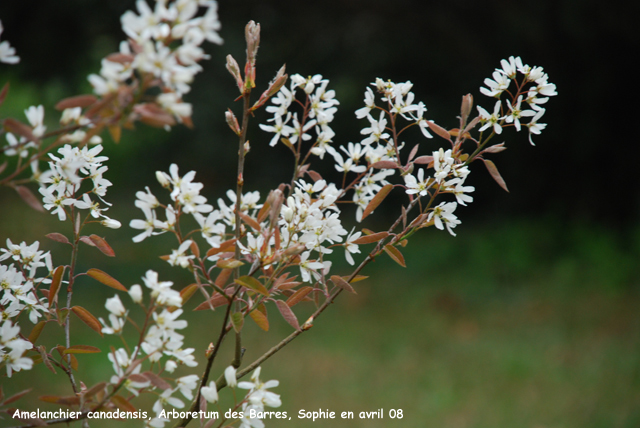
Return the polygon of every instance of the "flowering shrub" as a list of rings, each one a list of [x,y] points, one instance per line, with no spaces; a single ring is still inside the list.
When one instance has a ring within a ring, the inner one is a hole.
[[[404,267],[402,248],[417,230],[434,226],[455,236],[458,206],[472,203],[474,187],[467,184],[471,163],[480,160],[497,183],[506,190],[506,185],[489,156],[505,150],[505,143],[488,144],[506,128],[528,132],[530,141],[544,129],[542,106],[557,92],[541,67],[528,67],[518,56],[503,60],[479,92],[491,98],[491,113],[478,105],[475,115],[472,95],[463,96],[458,128],[448,130],[428,119],[426,106],[415,98],[411,83],[378,79],[364,90],[364,106],[354,113],[363,125],[359,142],[335,145],[332,125],[340,103],[324,76],[287,75],[283,66],[256,101],[251,101],[256,82],[256,57],[260,41],[260,25],[251,22],[246,26],[247,55],[243,70],[230,54],[226,65],[236,84],[242,104],[240,121],[230,108],[225,114],[226,122],[238,138],[237,186],[211,205],[193,171],[182,174],[175,163],[155,177],[167,193],[158,197],[147,187],[136,194],[135,204],[142,216],[130,222],[133,245],[165,232],[176,237],[175,247],[161,256],[166,262],[193,274],[192,285],[174,285],[151,270],[140,272],[143,284],[127,287],[99,268],[78,273],[77,262],[82,245],[94,246],[110,258],[116,255],[105,238],[85,231],[96,223],[114,229],[122,224],[106,215],[111,204],[105,199],[110,183],[101,138],[105,127],[114,141],[137,121],[167,129],[179,123],[191,126],[192,105],[182,100],[206,56],[200,46],[204,41],[221,44],[216,2],[209,0],[156,1],[154,8],[139,0],[136,11],[122,15],[122,27],[128,38],[115,53],[103,59],[100,73],[88,76],[95,94],[71,97],[59,102],[60,128],[47,132],[44,106],[30,106],[25,112],[28,124],[12,117],[3,119],[6,161],[0,167],[0,184],[14,188],[29,205],[72,225],[71,236],[53,232],[46,237],[70,247],[70,255],[39,251],[39,242],[15,244],[9,239],[0,251],[0,311],[0,363],[9,379],[21,370],[44,369],[64,373],[71,387],[69,396],[44,396],[40,399],[73,409],[63,416],[43,417],[7,407],[10,415],[26,426],[69,422],[90,418],[93,411],[123,411],[153,427],[163,427],[176,414],[168,408],[183,409],[177,426],[186,426],[194,417],[206,426],[238,423],[240,427],[261,427],[264,408],[281,406],[280,396],[270,391],[278,381],[260,381],[260,365],[313,325],[315,319],[344,291],[353,293],[366,265],[384,253]],[[263,144],[286,146],[292,152],[292,178],[265,195],[245,189],[245,157],[251,155],[246,135],[252,113],[261,108],[274,116],[258,127],[265,132]],[[253,362],[243,362],[242,329],[247,317],[265,331],[269,331],[269,308],[279,313],[294,331]],[[197,300],[196,311],[224,311],[224,317],[208,349],[197,351],[184,344],[189,328],[181,316],[188,299]],[[85,275],[119,291],[105,302],[105,310],[99,317],[73,302],[74,286]],[[115,374],[88,387],[76,376],[79,354],[105,352]],[[69,321],[76,316],[100,335],[122,335],[125,348],[107,350],[74,342]],[[361,227],[392,191],[405,194],[398,218],[380,232]],[[234,389],[236,418],[204,413],[225,386]],[[43,326],[52,321],[64,331],[65,343],[49,349],[37,342]],[[233,337],[234,359],[213,381],[213,366],[227,334]],[[405,141],[410,127],[417,127],[424,139],[440,138],[444,147],[427,153],[418,141]],[[20,59],[7,41],[0,42],[0,62],[16,64]],[[325,178],[314,168],[320,162],[332,162],[341,179]],[[158,397],[151,409],[138,410],[135,399],[145,393]],[[295,311],[298,304],[316,305],[314,314],[301,321]],[[352,271],[336,273],[332,262],[344,256]],[[128,343],[122,334],[126,328],[137,328],[140,334],[136,343]],[[128,317],[131,310],[144,312],[144,323],[138,326]],[[347,218],[339,204],[354,204],[355,219]],[[179,377],[172,375],[180,365],[188,367],[192,374]],[[0,399],[8,407],[24,394]],[[3,103],[9,90],[5,85],[0,97]],[[196,357],[204,352],[204,369]],[[252,372],[251,381],[236,381]],[[35,183],[35,193],[26,183]]]

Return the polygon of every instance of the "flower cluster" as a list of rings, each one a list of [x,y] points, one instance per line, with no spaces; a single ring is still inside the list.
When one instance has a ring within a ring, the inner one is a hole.
[[[182,101],[182,96],[190,91],[194,76],[203,69],[198,62],[209,57],[201,47],[204,40],[221,45],[222,41],[219,35],[220,25],[217,12],[217,2],[212,0],[178,0],[171,2],[164,0],[156,0],[155,5],[152,9],[145,0],[137,0],[137,13],[130,11],[125,12],[121,18],[122,27],[129,40],[121,43],[119,53],[111,55],[102,60],[102,67],[99,75],[93,74],[88,77],[96,94],[101,96],[134,89],[133,80],[140,79],[143,92],[151,86],[160,86],[161,92],[155,103],[139,104],[134,108],[134,112],[150,122],[159,121],[166,125],[172,124],[158,112],[158,108],[174,117],[179,121],[189,120],[192,110],[191,104]],[[198,14],[200,7],[205,9],[204,14]]]
[[[19,62],[20,58],[16,54],[15,48],[11,47],[8,41],[2,41],[0,44],[0,62],[11,64],[15,64]],[[0,36],[5,28],[0,21]]]
[[[11,240],[7,239],[7,247],[0,249],[0,261],[13,260],[10,265],[0,265],[0,290],[3,294],[0,298],[0,319],[13,319],[23,312],[28,314],[31,322],[35,324],[42,313],[47,313],[47,299],[37,295],[36,291],[38,284],[51,282],[49,275],[53,270],[50,253],[39,250],[39,242],[28,245],[24,242],[14,245]],[[47,273],[43,278],[37,271],[44,267]]]
[[[109,168],[103,164],[109,157],[99,155],[103,149],[102,145],[97,145],[91,148],[86,146],[81,149],[67,144],[58,150],[59,156],[48,154],[51,159],[48,163],[50,169],[36,175],[40,184],[39,192],[43,195],[44,208],[59,216],[60,221],[64,221],[67,217],[70,209],[89,210],[89,214],[103,225],[112,228],[119,228],[121,224],[116,220],[110,218],[103,213],[112,205],[103,199],[111,182],[102,176]],[[83,182],[91,183],[90,189],[80,193]]]
[[[275,146],[281,137],[287,138],[290,144],[295,144],[299,141],[310,141],[312,137],[310,130],[314,130],[316,136],[310,152],[322,159],[335,135],[329,124],[333,121],[339,102],[335,97],[335,90],[327,90],[329,79],[324,79],[319,74],[305,78],[298,73],[290,77],[290,90],[284,85],[272,100],[275,105],[266,107],[267,112],[273,113],[274,117],[268,120],[275,125],[259,125],[261,129],[274,134],[270,142],[270,146]],[[290,112],[291,106],[294,102],[300,104],[304,110],[302,117],[296,112]],[[304,103],[296,98],[298,89],[306,95]]]
[[[20,329],[18,325],[13,325],[12,320],[4,320],[0,326],[0,364],[6,364],[7,376],[11,377],[13,372],[24,370],[30,370],[33,365],[33,359],[23,356],[25,352],[33,347],[32,343],[19,337]]]
[[[490,128],[496,133],[501,134],[504,123],[512,124],[519,133],[523,125],[529,128],[529,140],[533,146],[532,134],[538,135],[546,128],[546,124],[538,122],[546,111],[540,106],[548,103],[549,97],[557,95],[556,85],[548,81],[548,75],[544,72],[542,67],[536,66],[532,67],[523,63],[520,57],[511,57],[507,60],[501,60],[501,68],[495,70],[492,75],[493,79],[486,78],[484,82],[487,87],[480,87],[481,94],[498,99],[491,114],[486,110],[478,105],[482,125],[480,132]],[[506,111],[500,99],[504,92],[510,93],[512,100],[506,100],[507,107]],[[509,90],[512,80],[516,86],[515,94]],[[531,117],[529,123],[521,123],[522,118]],[[523,109],[522,100],[528,104],[529,109]],[[518,82],[518,73],[523,76],[522,82]]]

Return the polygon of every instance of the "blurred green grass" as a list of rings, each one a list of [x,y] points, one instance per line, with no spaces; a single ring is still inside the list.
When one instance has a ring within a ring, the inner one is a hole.
[[[634,427],[640,426],[640,328],[638,282],[639,230],[619,234],[605,228],[574,222],[567,224],[548,218],[462,225],[456,238],[434,230],[417,236],[405,249],[408,268],[403,269],[384,256],[375,261],[365,273],[371,277],[357,285],[358,296],[343,296],[314,323],[314,327],[264,364],[262,380],[275,378],[282,383],[276,388],[292,421],[267,421],[267,427],[335,426],[340,427],[497,427],[565,428]],[[48,408],[36,400],[38,395],[70,392],[61,375],[54,376],[41,366],[31,372],[17,373],[10,383],[3,379],[5,393],[11,394],[26,386],[36,387],[20,404],[21,408]],[[246,362],[250,362],[292,330],[271,307],[271,330],[267,335],[249,321],[245,325]],[[158,256],[157,241],[137,252],[120,253],[107,270],[129,286],[149,268],[144,261]],[[190,312],[186,346],[196,348],[201,362],[203,349],[217,334],[220,310],[212,317],[201,312]],[[114,293],[87,278],[77,292],[78,303],[105,317],[104,299]],[[80,356],[81,376],[89,384],[110,378],[112,370],[105,354]],[[300,410],[355,411],[355,420],[316,420],[296,419]],[[99,345],[99,337],[80,323],[74,324],[76,343]],[[384,408],[385,419],[358,420],[359,411],[372,411]],[[188,283],[173,270],[164,269],[160,279],[174,279],[179,288]],[[214,370],[218,374],[232,358],[224,352]],[[404,419],[394,421],[387,416],[390,409],[403,409]],[[59,343],[61,337],[44,337],[44,343]],[[297,309],[302,321],[311,307]],[[120,348],[120,340],[111,336],[108,343]],[[116,251],[131,246],[115,240]],[[29,223],[29,218],[42,218],[37,214],[28,214],[22,221]],[[0,236],[9,236],[4,220]],[[106,261],[100,257],[84,263],[101,263]],[[93,426],[112,426],[114,422],[105,421]]]

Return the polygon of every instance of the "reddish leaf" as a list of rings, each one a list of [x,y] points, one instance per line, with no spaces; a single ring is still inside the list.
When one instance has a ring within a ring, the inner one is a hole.
[[[78,369],[79,364],[77,359],[74,354],[73,356],[72,354],[68,356],[68,357],[70,361],[70,365],[73,370],[77,371]]]
[[[380,169],[394,169],[398,168],[398,164],[396,162],[390,161],[379,161],[374,163],[369,167],[373,168]]]
[[[15,119],[11,118],[4,119],[4,129],[8,132],[24,137],[29,141],[35,141],[38,139],[33,135],[31,127]]]
[[[483,150],[483,152],[492,153],[498,153],[502,151],[506,150],[504,143],[500,143],[488,147]]]
[[[110,246],[105,239],[97,235],[93,234],[89,236],[89,238],[101,252],[107,256],[111,257],[115,257],[115,253],[114,251]]]
[[[98,353],[102,352],[99,348],[87,345],[73,345],[63,351],[63,354],[79,354]]]
[[[290,307],[292,307],[304,299],[313,289],[312,287],[308,286],[304,286],[298,290],[292,295],[287,299],[286,304]]]
[[[334,284],[340,288],[341,288],[354,294],[358,294],[356,292],[350,284],[346,280],[341,277],[337,275],[333,275],[330,279]]]
[[[296,276],[289,278],[288,273],[285,273],[275,281],[273,289],[286,290],[296,287],[302,283],[294,280],[298,277]]]
[[[142,374],[144,376],[156,387],[163,390],[166,390],[172,388],[170,387],[172,386],[159,376],[151,371],[147,371]]]
[[[184,305],[194,294],[197,290],[198,289],[198,285],[194,283],[187,286],[179,292],[182,298],[182,304]]]
[[[77,396],[60,396],[45,395],[37,398],[41,401],[57,404],[68,405],[68,406],[75,405],[79,405],[81,399]]]
[[[130,402],[123,397],[119,395],[113,395],[115,396],[111,397],[111,402],[117,407],[122,410],[129,412],[137,412],[138,410],[137,408],[133,406]]]
[[[419,144],[416,144],[413,148],[409,155],[408,160],[409,161],[410,161],[414,158],[417,153],[418,147],[419,149]]]
[[[261,229],[259,223],[254,219],[246,214],[240,211],[239,215],[240,217],[244,222],[255,230],[259,232]]]
[[[8,93],[9,87],[9,82],[7,82],[0,93],[0,106],[2,105]]]
[[[43,212],[45,211],[39,199],[34,195],[30,189],[24,186],[18,185],[20,186],[15,186],[15,189],[19,195],[23,200],[25,202],[32,208],[38,211]]]
[[[77,315],[80,319],[92,329],[99,333],[103,337],[102,331],[102,327],[100,323],[96,317],[88,311],[82,307],[78,306],[71,307],[73,313]]]
[[[403,256],[401,252],[395,247],[391,245],[387,245],[384,247],[384,251],[397,263],[403,267],[407,267]]]
[[[54,271],[50,289],[49,290],[49,309],[56,300],[60,287],[65,268],[64,266],[58,266]]]
[[[216,278],[215,283],[219,288],[222,288],[226,285],[229,278],[233,272],[233,270],[231,269],[224,269],[223,268]]]
[[[120,53],[119,52],[117,53],[113,53],[107,56],[106,60],[113,62],[124,64],[132,63],[135,58],[133,55]]]
[[[2,402],[2,405],[6,405],[16,401],[23,397],[25,395],[32,391],[32,387],[28,389],[24,390],[13,395]]]
[[[354,241],[352,242],[355,244],[361,245],[362,244],[367,244],[377,242],[389,236],[389,232],[380,232],[369,235],[366,235],[362,236]]]
[[[82,236],[78,239],[82,242],[92,247],[94,247],[96,246],[94,242],[87,236]]]
[[[31,332],[28,337],[28,339],[32,344],[36,344],[35,343],[39,337],[47,321],[39,321],[33,328]]]
[[[221,259],[217,261],[216,266],[220,268],[227,269],[234,269],[243,265],[244,265],[244,263],[233,258],[230,258],[225,260]]]
[[[129,291],[118,281],[106,273],[98,269],[92,268],[87,271],[87,275],[108,286],[117,290],[127,292]]]
[[[260,281],[257,280],[257,279],[247,275],[246,275],[234,280],[235,283],[259,293],[266,296],[269,296],[269,292]]]
[[[316,182],[322,180],[322,176],[318,173],[312,170],[305,171],[313,181]]]
[[[258,310],[253,310],[249,315],[253,320],[262,330],[267,331],[269,330],[269,324],[267,316],[260,311]]]
[[[222,242],[218,248],[212,248],[207,251],[206,256],[207,258],[217,254],[221,252],[226,251],[234,247],[236,240],[237,239],[233,238],[224,242]]]
[[[432,162],[433,162],[433,156],[420,156],[413,161],[414,164],[428,164]]]
[[[191,240],[190,247],[190,249],[193,255],[198,259],[200,258],[200,252],[199,248],[197,244],[194,240]]]
[[[195,308],[194,307],[194,311],[207,310],[225,305],[230,302],[228,299],[219,293],[216,293],[208,300],[202,303]]]
[[[93,95],[76,95],[78,96],[69,97],[62,100],[57,103],[55,107],[58,111],[62,111],[68,108],[72,108],[79,107],[84,108],[89,106],[95,103],[98,99]]]
[[[290,308],[284,301],[280,300],[276,300],[276,305],[281,314],[286,321],[296,330],[300,330],[299,322],[298,322],[297,318],[293,312]]]
[[[497,167],[495,165],[492,161],[484,159],[482,159],[487,169],[491,175],[494,180],[506,191],[509,192],[509,191],[505,182],[498,171]]]
[[[8,165],[8,161],[3,162],[0,166],[0,175],[5,170]]]
[[[370,214],[375,210],[386,197],[390,192],[393,188],[394,185],[388,184],[383,187],[369,203],[363,212],[362,219],[366,218]]]
[[[439,136],[450,141],[451,141],[450,135],[448,131],[445,129],[436,124],[432,121],[427,121],[427,123],[430,129]]]
[[[65,235],[58,233],[50,233],[46,235],[46,237],[57,242],[68,244],[70,243],[68,239]]]
[[[136,104],[133,109],[140,117],[140,121],[148,125],[156,127],[164,127],[165,125],[174,126],[176,123],[173,115],[165,111],[159,106],[157,104],[149,103]]]
[[[105,390],[105,389],[108,384],[105,382],[101,382],[97,384],[88,389],[84,394],[84,398],[88,398],[92,397],[98,393]]]

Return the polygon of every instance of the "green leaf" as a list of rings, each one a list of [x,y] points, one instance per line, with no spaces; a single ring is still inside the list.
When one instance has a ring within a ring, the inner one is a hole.
[[[246,275],[234,280],[235,283],[252,290],[257,292],[265,296],[269,296],[269,293],[262,283],[253,277]]]

